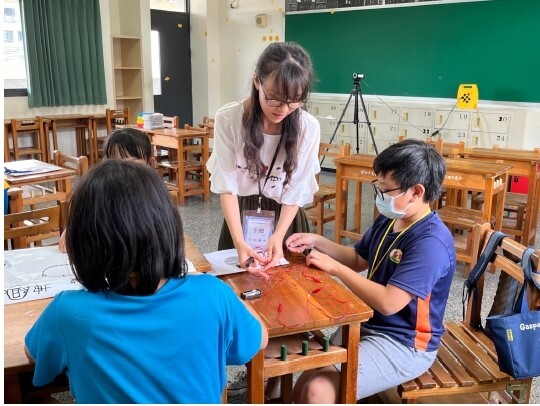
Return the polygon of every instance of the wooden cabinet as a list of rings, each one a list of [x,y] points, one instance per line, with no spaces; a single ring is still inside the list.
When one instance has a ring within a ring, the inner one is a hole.
[[[122,35],[120,36],[112,36],[112,57],[114,73],[114,88],[115,108],[118,109],[129,107],[131,113],[130,122],[135,123],[136,119],[138,113],[143,111],[143,77],[142,62],[141,41],[140,37],[128,36]]]

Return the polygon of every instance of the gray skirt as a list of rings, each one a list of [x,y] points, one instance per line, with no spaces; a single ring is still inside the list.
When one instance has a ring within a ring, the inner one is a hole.
[[[283,243],[285,248],[285,242],[290,235],[299,232],[310,232],[310,226],[304,210],[301,206],[286,233]],[[218,246],[218,250],[222,250],[234,248],[233,240],[226,222],[224,219],[221,231]],[[245,210],[257,210],[258,206],[258,195],[253,195],[249,196],[238,196],[241,220],[244,209]],[[277,225],[280,216],[281,208],[281,204],[279,204],[275,201],[264,196],[263,195],[261,202],[261,209],[276,212],[275,223]]]

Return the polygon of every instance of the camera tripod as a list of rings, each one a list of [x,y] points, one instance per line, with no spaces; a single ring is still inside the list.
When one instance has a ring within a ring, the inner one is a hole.
[[[367,124],[376,155],[378,155],[378,150],[375,141],[369,118],[360,87],[360,81],[364,78],[364,74],[357,73],[353,73],[353,88],[343,111],[339,119],[329,143],[332,144],[339,128],[342,123],[351,123],[355,124],[356,130],[356,153],[359,154],[359,124],[358,111],[359,107],[358,102],[360,100],[366,121],[364,122]],[[354,112],[353,121],[342,121],[352,98],[354,94]]]

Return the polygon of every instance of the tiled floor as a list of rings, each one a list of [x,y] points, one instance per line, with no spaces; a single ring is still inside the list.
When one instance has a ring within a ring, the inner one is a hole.
[[[219,196],[212,194],[210,201],[205,203],[198,197],[187,198],[184,206],[179,207],[185,231],[203,252],[210,252],[216,250],[223,219],[220,203]],[[445,316],[445,320],[462,321],[462,307],[461,298],[464,279],[460,267],[455,275]],[[371,188],[366,188],[363,192],[363,204],[366,208],[363,212],[362,224],[363,232],[372,223],[373,203]],[[486,273],[485,297],[493,297],[496,288],[497,274]],[[533,392],[531,398],[531,403],[536,404],[540,403],[540,378],[536,378],[533,387]],[[334,230],[333,222],[325,224],[324,233],[327,238],[334,239]],[[321,182],[334,182],[335,174],[324,172],[321,177]],[[245,398],[241,396],[229,399],[229,403],[243,403]],[[242,368],[232,367],[229,370],[229,379]],[[540,249],[540,232],[536,239],[536,247]],[[351,245],[356,242],[350,240],[343,242]],[[352,221],[352,213],[349,213],[349,225]],[[354,196],[353,189],[348,196]],[[350,206],[355,202],[350,201]],[[489,310],[488,305],[485,312]]]

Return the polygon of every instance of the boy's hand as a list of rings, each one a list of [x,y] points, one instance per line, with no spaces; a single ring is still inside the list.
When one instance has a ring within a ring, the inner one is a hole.
[[[338,272],[339,268],[341,264],[327,255],[318,251],[314,250],[306,257],[306,262],[308,266],[313,265],[319,269],[329,274],[329,275],[336,276]]]
[[[306,250],[311,250],[315,247],[318,236],[317,234],[307,233],[295,233],[289,237],[286,241],[286,245],[289,251],[296,253],[301,253]]]

